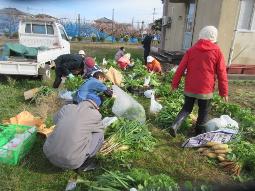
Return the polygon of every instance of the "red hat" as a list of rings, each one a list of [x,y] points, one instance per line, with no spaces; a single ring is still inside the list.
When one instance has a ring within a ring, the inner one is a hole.
[[[94,67],[95,65],[95,60],[91,57],[86,57],[84,63],[90,68]]]

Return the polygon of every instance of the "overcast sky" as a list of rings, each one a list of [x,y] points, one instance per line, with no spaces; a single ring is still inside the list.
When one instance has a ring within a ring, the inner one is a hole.
[[[28,12],[34,14],[40,13],[49,14],[56,17],[61,18],[66,18],[75,20],[79,12],[81,16],[81,19],[92,20],[102,17],[112,18],[112,10],[114,7],[114,19],[118,22],[126,22],[131,23],[134,17],[134,25],[138,20],[139,22],[143,21],[148,24],[153,21],[153,11],[155,7],[155,18],[161,18],[163,9],[161,0],[0,0],[0,8],[9,7],[14,7],[23,11]]]

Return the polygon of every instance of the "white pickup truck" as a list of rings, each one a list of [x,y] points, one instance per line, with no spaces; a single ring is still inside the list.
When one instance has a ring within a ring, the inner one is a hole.
[[[17,56],[10,56],[4,61],[0,61],[0,74],[11,75],[21,75],[38,76],[44,79],[50,77],[50,68],[54,65],[54,61],[59,55],[66,54],[70,54],[70,45],[68,37],[63,26],[52,19],[26,18],[20,19],[18,32],[19,36],[19,44],[23,45],[27,47],[46,47],[43,49],[38,49],[37,55],[33,59]]]

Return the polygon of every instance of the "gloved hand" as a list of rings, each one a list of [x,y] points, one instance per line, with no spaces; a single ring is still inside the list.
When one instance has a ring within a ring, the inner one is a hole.
[[[71,72],[68,76],[68,78],[72,79],[73,77],[74,79],[74,76]]]

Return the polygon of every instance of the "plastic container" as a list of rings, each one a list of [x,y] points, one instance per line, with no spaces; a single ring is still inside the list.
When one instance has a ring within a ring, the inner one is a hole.
[[[12,129],[15,132],[12,139],[6,144],[0,147],[0,163],[3,163],[13,165],[17,165],[24,156],[29,152],[35,141],[36,137],[36,129],[33,127],[18,125],[10,125],[4,126],[0,125],[0,128]]]

